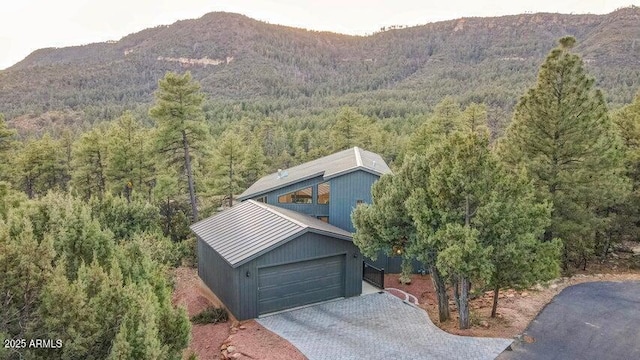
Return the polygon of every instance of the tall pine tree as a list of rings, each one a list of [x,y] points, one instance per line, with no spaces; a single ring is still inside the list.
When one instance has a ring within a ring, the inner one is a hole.
[[[537,84],[520,99],[511,125],[501,146],[502,157],[513,166],[524,166],[532,177],[540,198],[548,200],[552,205],[552,221],[545,231],[545,241],[558,237],[564,240],[564,268],[570,260],[585,265],[595,250],[596,229],[606,226],[607,212],[602,210],[619,201],[620,192],[625,186],[619,175],[621,162],[618,139],[613,132],[602,93],[594,87],[594,80],[587,75],[580,57],[570,51],[576,42],[572,36],[560,39],[558,47],[552,50],[540,68]]]
[[[156,144],[156,150],[167,167],[175,169],[177,178],[186,178],[191,208],[191,219],[193,223],[198,220],[198,205],[194,172],[192,164],[194,159],[200,152],[202,146],[206,139],[207,133],[204,123],[203,105],[204,97],[200,90],[200,85],[193,80],[189,72],[181,75],[169,71],[159,82],[159,87],[155,94],[156,102],[149,112],[150,116],[156,120],[158,125]]]

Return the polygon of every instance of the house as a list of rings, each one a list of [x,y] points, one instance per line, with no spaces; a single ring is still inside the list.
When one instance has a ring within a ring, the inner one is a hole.
[[[363,261],[372,262],[362,257],[359,250],[352,242],[352,234],[355,230],[350,217],[352,211],[358,204],[371,202],[371,186],[381,176],[392,171],[378,154],[355,147],[269,175],[258,180],[238,197],[240,204],[191,226],[198,239],[198,272],[201,279],[221,299],[238,320],[254,318],[260,315],[335,298],[360,295],[362,287]],[[392,261],[381,253],[376,263],[385,266]],[[399,272],[399,259],[394,262]]]

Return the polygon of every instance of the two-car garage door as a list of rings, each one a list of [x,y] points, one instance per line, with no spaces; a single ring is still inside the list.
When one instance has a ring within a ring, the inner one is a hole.
[[[295,307],[345,296],[345,255],[340,255],[311,260],[263,268],[259,269],[258,284],[258,306],[259,314],[264,314]]]

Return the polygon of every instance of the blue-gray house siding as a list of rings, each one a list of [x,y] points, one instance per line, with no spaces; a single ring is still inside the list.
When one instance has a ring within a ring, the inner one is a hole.
[[[310,215],[315,217],[324,216],[329,216],[330,210],[329,205],[321,204],[317,204],[318,184],[325,182],[322,177],[318,176],[311,179],[306,180],[263,194],[250,198],[256,200],[266,196],[266,203],[272,205]],[[312,194],[313,204],[302,204],[280,203],[278,201],[278,197],[299,190],[312,186]]]
[[[239,320],[259,317],[259,287],[258,280],[261,269],[279,265],[294,263],[336,256],[344,256],[345,265],[344,274],[344,296],[348,297],[360,295],[362,290],[362,263],[363,259],[357,247],[350,241],[344,240],[309,232],[255,259],[236,268],[232,267],[210,247],[199,238],[198,242],[199,260],[198,272],[200,277],[204,282],[224,303],[232,314]]]
[[[366,203],[371,203],[371,187],[379,178],[378,176],[365,171],[360,170],[330,179],[331,191],[329,209],[329,223],[350,232],[356,232],[351,219],[351,213],[356,206],[358,201]]]
[[[371,203],[371,187],[376,180],[380,177],[365,171],[359,170],[342,175],[328,180],[330,187],[330,196],[329,205],[317,203],[318,184],[328,181],[321,176],[302,181],[267,193],[250,198],[255,200],[266,196],[266,203],[283,208],[295,211],[316,217],[325,216],[329,216],[329,223],[350,232],[355,232],[351,219],[351,212],[356,207],[358,200],[367,203]],[[303,188],[312,187],[313,194],[312,195],[313,202],[310,204],[298,204],[278,203],[278,197]]]

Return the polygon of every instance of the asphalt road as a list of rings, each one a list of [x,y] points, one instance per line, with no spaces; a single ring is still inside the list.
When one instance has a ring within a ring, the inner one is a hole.
[[[516,341],[512,346],[512,351],[505,351],[496,358],[500,360],[517,359],[541,359],[552,360],[579,359],[583,360],[594,359],[602,360],[609,359],[640,359],[640,282],[597,282],[580,284],[566,288],[550,302],[529,326],[523,335],[533,337],[534,342]]]

